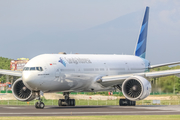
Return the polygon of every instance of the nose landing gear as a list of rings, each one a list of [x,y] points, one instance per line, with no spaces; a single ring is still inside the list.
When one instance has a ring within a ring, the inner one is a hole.
[[[42,99],[40,97],[40,92],[37,92],[36,95],[37,97],[35,98],[39,101],[35,103],[35,108],[40,109],[44,109],[45,105],[42,101]]]
[[[65,98],[66,99],[59,99],[58,104],[60,106],[75,106],[75,99],[70,99],[69,96],[69,92],[64,92],[63,94]]]

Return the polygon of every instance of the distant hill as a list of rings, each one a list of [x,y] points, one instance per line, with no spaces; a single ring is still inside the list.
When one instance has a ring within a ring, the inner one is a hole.
[[[4,56],[9,57],[16,59],[16,58],[21,57],[31,58],[37,55],[47,53],[55,53],[64,52],[68,53],[97,54],[128,54],[133,55],[134,51],[139,34],[144,14],[144,10],[132,13],[122,16],[110,21],[90,28],[85,30],[72,32],[62,31],[58,30],[58,28],[51,28],[46,27],[46,32],[40,30],[28,32],[27,31],[28,35],[25,35],[22,33],[16,35],[21,37],[17,37],[11,44],[2,45],[0,49],[7,49],[7,47],[13,50],[6,51],[5,55],[3,51],[0,51],[0,54]],[[147,42],[147,49],[146,58],[150,61],[152,65],[155,64],[166,63],[168,62],[179,61],[179,57],[178,53],[179,49],[179,34],[176,34],[177,30],[170,27],[166,24],[160,20],[156,14],[152,14],[150,10],[148,33]],[[171,31],[171,33],[168,32]]]

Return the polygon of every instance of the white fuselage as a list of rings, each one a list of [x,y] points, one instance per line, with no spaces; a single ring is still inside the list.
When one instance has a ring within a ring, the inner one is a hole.
[[[102,76],[117,75],[133,73],[138,73],[146,71],[149,65],[148,61],[139,57],[131,55],[97,55],[75,54],[44,54],[35,57],[28,62],[24,67],[30,69],[28,70],[23,71],[23,75],[22,76],[23,82],[29,89],[34,90],[40,90],[44,92],[69,91],[69,92],[74,91],[102,91],[112,89],[111,87],[107,88],[102,87],[102,86],[95,81]],[[43,69],[42,71],[34,70],[35,69],[29,70],[33,67],[42,67]]]

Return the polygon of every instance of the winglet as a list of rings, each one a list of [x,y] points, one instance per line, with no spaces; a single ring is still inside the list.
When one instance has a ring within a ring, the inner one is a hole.
[[[146,7],[146,9],[142,25],[139,37],[135,51],[135,56],[138,56],[145,59],[146,51],[146,45],[147,37],[148,25],[149,11],[149,7]]]

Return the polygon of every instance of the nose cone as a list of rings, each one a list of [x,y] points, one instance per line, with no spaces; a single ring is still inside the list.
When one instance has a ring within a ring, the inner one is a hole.
[[[36,74],[29,71],[23,71],[22,76],[23,82],[25,85],[25,86],[31,90],[36,90],[37,88],[38,83],[37,83],[35,75],[36,75]]]

